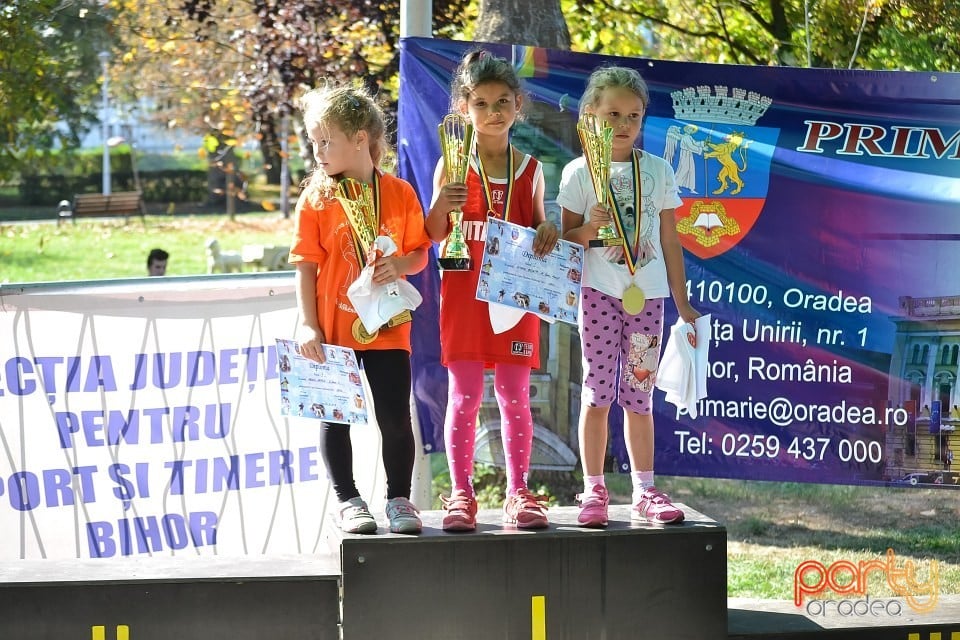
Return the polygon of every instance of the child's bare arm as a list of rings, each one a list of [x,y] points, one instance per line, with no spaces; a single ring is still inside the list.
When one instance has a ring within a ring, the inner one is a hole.
[[[317,291],[316,284],[318,264],[313,262],[298,262],[296,268],[296,293],[301,322],[297,332],[301,354],[308,359],[321,363],[326,362],[322,347],[325,337],[319,323],[317,312]]]
[[[668,285],[680,316],[685,322],[692,323],[700,314],[690,305],[687,293],[683,249],[676,228],[675,209],[665,209],[660,212],[660,238],[667,274]]]

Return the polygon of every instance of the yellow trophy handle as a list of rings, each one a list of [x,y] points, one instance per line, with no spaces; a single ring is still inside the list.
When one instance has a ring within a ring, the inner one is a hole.
[[[609,206],[609,183],[612,152],[613,130],[603,119],[592,113],[582,113],[578,122],[577,128],[597,202],[602,205]],[[623,246],[623,241],[617,234],[612,225],[603,225],[598,231],[597,239],[589,241],[589,247]]]
[[[465,182],[469,164],[470,155],[474,137],[474,129],[470,120],[459,114],[452,113],[446,115],[438,126],[438,130],[444,167],[444,178],[447,183],[457,182],[461,183]],[[445,240],[442,252],[438,261],[440,269],[454,271],[470,271],[471,260],[468,246],[461,228],[463,212],[458,208],[449,213],[450,232]]]

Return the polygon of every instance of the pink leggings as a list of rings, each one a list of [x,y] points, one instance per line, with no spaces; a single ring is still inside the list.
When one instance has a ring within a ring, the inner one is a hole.
[[[448,461],[453,489],[461,489],[472,493],[472,476],[476,426],[483,393],[483,363],[476,361],[456,361],[448,364],[449,381],[447,409],[444,430]],[[495,392],[501,415],[501,434],[507,469],[508,494],[525,487],[531,456],[533,429],[529,400],[530,368],[522,365],[496,364],[494,371]]]

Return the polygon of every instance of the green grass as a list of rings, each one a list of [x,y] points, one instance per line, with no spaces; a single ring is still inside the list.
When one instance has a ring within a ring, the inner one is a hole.
[[[0,283],[15,283],[106,279],[146,276],[146,256],[153,247],[161,247],[170,253],[167,275],[194,275],[206,273],[205,245],[208,238],[218,238],[222,249],[240,251],[245,244],[290,245],[294,223],[279,213],[251,214],[237,214],[232,221],[225,215],[173,216],[146,216],[142,221],[138,216],[130,219],[100,219],[57,224],[50,222],[0,223]]]
[[[693,478],[666,477],[658,479],[658,485],[673,497],[723,524],[728,532],[728,596],[735,597],[792,600],[794,573],[801,562],[814,559],[828,566],[839,559],[854,562],[884,560],[888,549],[893,549],[900,569],[907,560],[914,563],[921,581],[927,578],[932,563],[936,561],[939,571],[939,595],[960,593],[960,545],[956,527],[960,514],[958,494],[952,490],[765,482]],[[894,595],[879,573],[871,577],[867,590],[871,597],[890,597]]]

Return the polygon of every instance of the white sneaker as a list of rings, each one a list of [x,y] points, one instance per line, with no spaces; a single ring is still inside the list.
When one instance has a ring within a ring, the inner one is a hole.
[[[356,497],[340,504],[340,510],[339,515],[341,530],[347,533],[368,534],[377,532],[377,522],[370,512],[366,503],[360,497]]]
[[[394,533],[407,534],[417,534],[421,532],[422,528],[422,524],[418,514],[417,508],[405,497],[400,497],[387,500],[386,509],[386,514],[389,521],[390,531]]]

